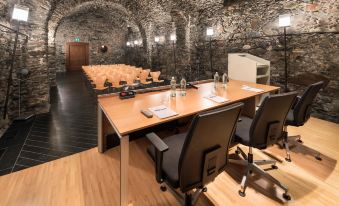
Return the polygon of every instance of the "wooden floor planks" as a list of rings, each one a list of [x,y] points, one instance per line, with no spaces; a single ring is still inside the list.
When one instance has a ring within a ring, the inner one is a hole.
[[[255,159],[269,159],[268,154],[280,160],[277,165],[280,169],[268,171],[275,177],[285,184],[289,186],[292,200],[287,203],[281,198],[282,191],[261,177],[254,174],[250,179],[251,183],[247,189],[247,195],[244,199],[238,195],[239,183],[244,168],[230,164],[230,167],[208,186],[208,192],[200,198],[197,205],[279,205],[283,204],[294,205],[338,205],[339,199],[339,168],[337,163],[339,158],[339,125],[313,118],[303,127],[297,128],[289,128],[290,135],[302,134],[303,145],[291,139],[291,144],[297,145],[292,148],[292,163],[284,162],[285,152],[277,146],[269,149],[264,153],[255,151]],[[0,205],[32,205],[36,206],[57,205],[84,205],[88,206],[97,205],[119,205],[119,157],[119,148],[112,149],[104,154],[98,153],[96,148],[90,150],[40,165],[8,175],[0,177]],[[148,143],[145,139],[140,139],[131,143],[130,148],[130,177],[129,181],[130,193],[130,205],[178,205],[177,201],[170,192],[161,192],[154,176],[154,166],[145,149]],[[323,161],[319,162],[312,156],[318,151],[322,153]],[[244,151],[248,149],[243,146]]]

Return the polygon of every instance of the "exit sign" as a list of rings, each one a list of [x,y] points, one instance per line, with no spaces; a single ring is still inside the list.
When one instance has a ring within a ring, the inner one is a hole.
[[[78,37],[76,37],[75,40],[75,42],[80,42],[80,38]]]

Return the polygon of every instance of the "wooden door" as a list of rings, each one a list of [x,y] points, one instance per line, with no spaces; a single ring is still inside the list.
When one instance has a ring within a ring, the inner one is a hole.
[[[82,66],[85,66],[89,64],[89,44],[87,43],[69,42],[71,43],[67,43],[66,48],[66,67],[68,71],[72,71],[81,70]]]

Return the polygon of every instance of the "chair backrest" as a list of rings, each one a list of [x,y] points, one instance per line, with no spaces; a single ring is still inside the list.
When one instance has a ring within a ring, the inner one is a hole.
[[[298,92],[291,92],[289,93],[279,94],[267,96],[262,103],[257,111],[252,123],[249,133],[250,139],[250,146],[261,149],[265,149],[266,147],[276,143],[281,140],[282,136],[283,128],[287,115],[295,100]]]
[[[310,118],[311,112],[311,107],[314,100],[321,88],[322,88],[324,84],[323,80],[319,82],[315,83],[308,86],[296,104],[293,110],[294,122],[297,126],[301,126]]]
[[[180,188],[182,192],[186,192],[194,188],[205,185],[213,180],[220,172],[224,171],[228,161],[228,151],[230,142],[235,130],[237,121],[241,112],[243,106],[242,102],[229,106],[213,110],[198,114],[194,117],[187,134],[180,157],[179,164],[179,174]]]

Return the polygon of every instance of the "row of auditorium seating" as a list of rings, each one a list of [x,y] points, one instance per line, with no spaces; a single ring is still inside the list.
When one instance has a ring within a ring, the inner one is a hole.
[[[144,85],[149,85],[153,83],[159,84],[165,81],[159,79],[161,72],[157,71],[151,72],[151,69],[144,69],[133,66],[121,64],[115,65],[101,65],[83,66],[83,70],[85,75],[90,82],[94,85],[95,90],[104,90],[110,87],[115,88],[120,88],[125,85],[129,86]]]

